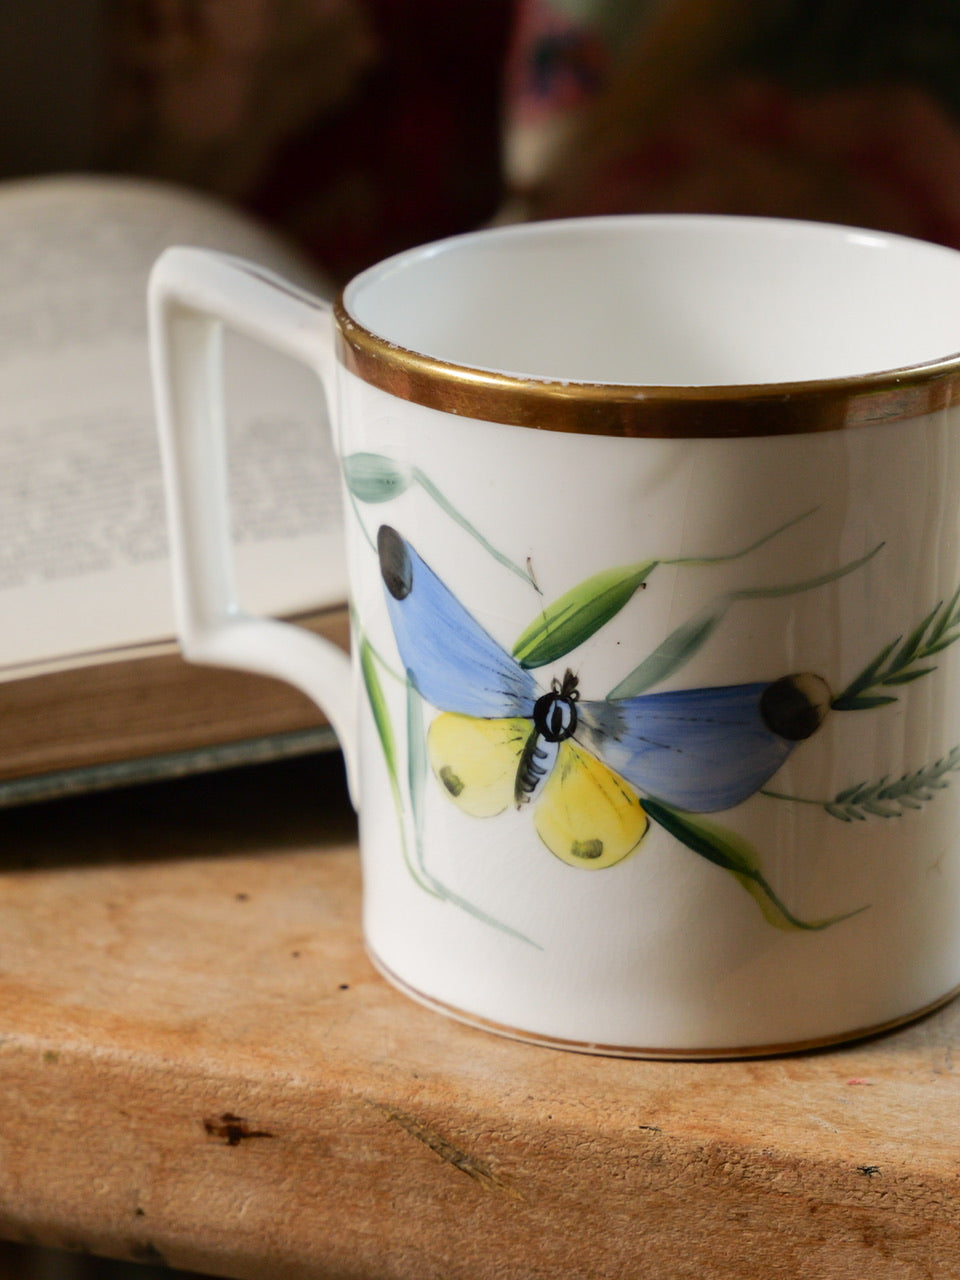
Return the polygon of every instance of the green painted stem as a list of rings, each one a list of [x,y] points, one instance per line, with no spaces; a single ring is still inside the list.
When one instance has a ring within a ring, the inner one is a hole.
[[[518,565],[492,545],[480,532],[476,527],[456,510],[432,481],[417,467],[413,467],[411,476],[441,508],[449,517],[475,539],[497,561],[533,587],[539,594],[540,590],[531,573]]]
[[[708,557],[687,557],[661,560],[661,564],[672,564],[688,566],[708,565],[734,561],[747,555],[756,550],[790,528],[806,519],[817,511],[820,507],[813,507],[788,521],[739,551],[718,556]]]

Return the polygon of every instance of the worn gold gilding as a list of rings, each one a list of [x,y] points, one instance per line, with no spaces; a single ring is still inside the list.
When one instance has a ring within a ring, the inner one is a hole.
[[[396,346],[357,324],[339,301],[336,306],[338,358],[345,368],[367,383],[404,400],[463,417],[553,431],[627,437],[676,438],[729,438],[819,432],[900,421],[948,408],[960,402],[960,353],[923,365],[846,378],[789,383],[692,387],[622,385],[542,380],[466,368]]]

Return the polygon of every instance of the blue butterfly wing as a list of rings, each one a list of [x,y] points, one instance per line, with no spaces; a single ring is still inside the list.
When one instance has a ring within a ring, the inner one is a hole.
[[[378,550],[388,612],[403,665],[425,700],[440,710],[487,718],[530,717],[537,694],[536,681],[478,623],[406,540],[386,524],[378,530]]]
[[[641,792],[691,812],[705,813],[725,810],[745,801],[779,769],[797,743],[770,728],[760,706],[770,682],[662,692],[628,699],[580,703],[581,726],[577,733],[603,760]]]

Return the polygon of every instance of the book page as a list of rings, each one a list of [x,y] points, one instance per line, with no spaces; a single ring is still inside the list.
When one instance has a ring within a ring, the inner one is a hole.
[[[0,618],[0,679],[53,665],[68,665],[132,647],[169,642],[174,632],[159,454],[153,417],[144,298],[149,267],[166,244],[183,243],[215,246],[261,262],[316,289],[300,263],[249,222],[204,199],[139,182],[99,179],[44,180],[0,186]],[[229,335],[226,358],[232,510],[242,604],[255,612],[293,614],[340,602],[346,594],[338,480],[320,386],[312,372],[246,340]]]

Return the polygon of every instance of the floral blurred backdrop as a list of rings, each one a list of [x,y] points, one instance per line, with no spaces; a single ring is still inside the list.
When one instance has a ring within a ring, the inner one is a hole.
[[[92,14],[82,29],[100,33],[95,51],[95,119],[86,106],[85,167],[160,177],[222,195],[284,229],[303,244],[336,280],[394,250],[492,220],[622,211],[716,211],[801,217],[880,227],[957,245],[960,238],[960,8],[950,0],[669,0],[158,0],[76,0]],[[66,30],[51,0],[15,0],[17,39],[31,22],[49,60]],[[64,50],[59,73],[77,78],[75,50]],[[51,95],[34,96],[38,111]]]

